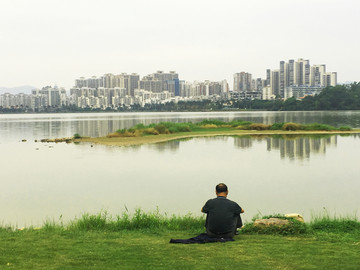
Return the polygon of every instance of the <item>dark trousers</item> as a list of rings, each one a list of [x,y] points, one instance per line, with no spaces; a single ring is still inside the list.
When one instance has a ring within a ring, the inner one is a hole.
[[[234,216],[233,221],[233,229],[231,232],[223,233],[219,233],[211,232],[208,228],[208,218],[207,216],[205,225],[206,229],[206,233],[209,235],[207,236],[213,237],[220,238],[218,237],[225,238],[231,238],[235,235],[237,228],[241,228],[243,225],[240,215],[241,214]]]

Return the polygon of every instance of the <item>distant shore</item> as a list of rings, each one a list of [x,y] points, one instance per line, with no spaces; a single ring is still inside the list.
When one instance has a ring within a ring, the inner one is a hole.
[[[221,131],[217,130],[211,131],[208,130],[204,131],[200,131],[186,132],[171,134],[163,134],[146,136],[136,137],[84,137],[76,139],[73,139],[73,142],[85,142],[89,143],[113,146],[128,146],[159,143],[176,140],[199,137],[231,136],[260,136],[283,135],[300,135],[298,136],[307,135],[338,135],[355,134],[360,133],[360,129],[355,129],[350,131],[305,131],[301,130],[295,131],[273,130],[263,130],[259,131],[255,130],[231,130]]]

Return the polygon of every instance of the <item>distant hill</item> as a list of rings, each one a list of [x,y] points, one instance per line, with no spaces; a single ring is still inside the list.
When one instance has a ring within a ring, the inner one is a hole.
[[[32,86],[26,85],[25,86],[11,87],[13,88],[4,87],[0,87],[0,94],[8,93],[15,94],[21,93],[30,94],[32,89],[33,89],[37,88]]]

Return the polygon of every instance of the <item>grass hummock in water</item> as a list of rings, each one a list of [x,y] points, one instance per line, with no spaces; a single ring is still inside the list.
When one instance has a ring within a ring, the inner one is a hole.
[[[360,133],[360,130],[351,128],[347,126],[336,128],[332,126],[323,124],[307,124],[305,125],[293,123],[276,123],[269,125],[258,123],[254,123],[247,121],[237,121],[225,122],[218,120],[205,120],[199,123],[193,123],[189,122],[185,123],[163,122],[156,124],[152,124],[148,125],[138,124],[131,128],[118,130],[103,137],[89,138],[91,137],[83,137],[78,134],[71,139],[74,143],[84,142],[115,146],[125,146],[147,144],[165,142],[172,140],[178,140],[186,138],[210,136],[236,136],[273,135],[316,135],[343,134]]]
[[[273,130],[294,131],[298,130],[311,131],[351,131],[353,128],[346,126],[336,128],[330,125],[314,123],[312,124],[300,124],[288,122],[289,123],[275,123],[270,125],[259,123],[253,123],[249,121],[236,121],[226,122],[218,120],[204,120],[198,123],[187,122],[183,123],[167,122],[163,122],[156,124],[151,124],[146,126],[142,124],[138,124],[128,129],[121,129],[108,135],[108,137],[134,137],[164,134],[172,134],[186,132],[204,131],[207,130],[211,131],[218,130],[222,131],[227,130]]]

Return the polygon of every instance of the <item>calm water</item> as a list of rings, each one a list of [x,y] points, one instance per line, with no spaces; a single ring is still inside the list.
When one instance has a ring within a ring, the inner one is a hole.
[[[0,115],[0,162],[1,166],[0,195],[0,224],[19,226],[40,225],[47,218],[58,220],[61,214],[64,220],[72,219],[84,212],[96,213],[104,209],[115,215],[124,211],[126,207],[131,210],[140,207],[145,210],[153,210],[157,207],[163,212],[171,214],[185,214],[190,212],[197,215],[206,200],[214,195],[214,186],[222,180],[230,187],[229,198],[238,202],[246,211],[243,219],[250,220],[257,213],[265,214],[299,212],[309,219],[312,212],[318,213],[324,209],[339,215],[354,215],[359,210],[360,198],[357,193],[360,188],[358,160],[360,149],[360,139],[358,135],[321,137],[316,138],[306,137],[281,138],[261,137],[254,138],[232,137],[203,138],[134,147],[108,147],[96,145],[92,147],[88,144],[57,144],[35,143],[35,139],[71,136],[75,133],[88,136],[104,135],[117,129],[132,126],[139,122],[147,124],[162,121],[197,121],[213,118],[227,120],[240,119],[268,123],[288,121],[307,123],[316,122],[336,125],[349,125],[360,128],[360,112],[257,112],[235,113],[160,113],[17,115]],[[20,141],[27,138],[27,142]]]

